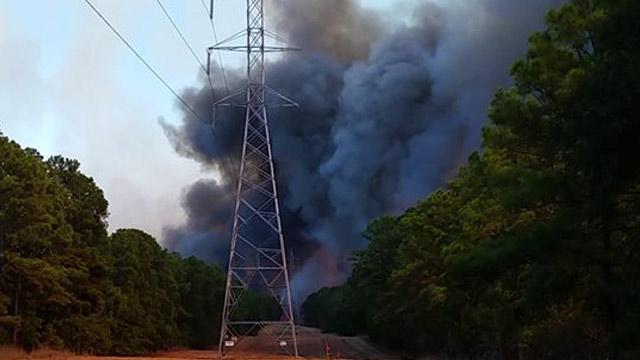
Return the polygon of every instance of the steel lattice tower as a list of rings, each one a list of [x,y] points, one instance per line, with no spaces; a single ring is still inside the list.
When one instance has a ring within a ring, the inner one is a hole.
[[[271,93],[281,101],[281,106],[297,106],[294,102],[267,87],[265,83],[265,53],[298,49],[265,45],[265,37],[281,40],[276,36],[265,30],[263,0],[247,0],[246,29],[209,48],[209,54],[214,50],[243,51],[247,55],[246,112],[243,143],[232,233],[219,347],[220,357],[224,355],[226,349],[234,346],[246,336],[259,330],[272,336],[276,346],[286,349],[289,354],[298,357],[298,352],[284,239],[283,235],[267,114],[266,96]],[[276,300],[280,308],[280,315],[276,318],[246,318],[248,314],[237,311],[249,292],[267,294]],[[227,102],[234,97],[246,94],[244,90],[219,100],[215,105],[234,105]],[[240,39],[246,35],[246,45],[227,45],[232,41]]]

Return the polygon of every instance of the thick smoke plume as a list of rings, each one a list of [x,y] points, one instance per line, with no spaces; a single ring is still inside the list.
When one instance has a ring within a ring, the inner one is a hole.
[[[486,121],[486,109],[496,88],[508,84],[508,70],[511,63],[525,51],[528,34],[541,26],[545,12],[560,0],[464,0],[423,3],[415,8],[410,21],[383,22],[381,15],[362,8],[353,0],[273,0],[267,4],[274,15],[268,21],[292,43],[306,49],[303,53],[284,56],[268,65],[268,85],[301,104],[299,109],[272,109],[269,115],[287,245],[295,252],[296,264],[292,290],[299,300],[318,287],[340,283],[349,273],[348,259],[351,253],[367,245],[361,234],[369,221],[382,214],[397,214],[445,182],[480,143],[480,129]],[[242,110],[218,110],[214,132],[186,112],[179,128],[163,124],[166,134],[178,152],[220,172],[220,181],[197,182],[184,192],[183,203],[189,219],[183,226],[166,229],[164,240],[169,249],[226,264],[244,114]],[[200,114],[212,115],[211,93],[204,87],[185,91],[185,97]],[[242,87],[242,73],[236,73],[231,83]]]

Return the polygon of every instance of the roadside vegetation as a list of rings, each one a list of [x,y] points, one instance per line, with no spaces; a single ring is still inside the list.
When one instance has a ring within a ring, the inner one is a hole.
[[[62,348],[76,352],[102,354],[141,354],[176,346],[203,348],[216,345],[225,279],[221,270],[194,258],[182,258],[161,248],[153,237],[139,230],[123,229],[108,236],[106,228],[107,203],[102,192],[92,179],[79,172],[79,162],[59,157],[44,160],[34,149],[24,149],[0,134],[0,342],[19,346],[29,351],[39,346]]]
[[[366,334],[374,341],[410,353],[433,352],[458,356],[497,355],[505,359],[640,359],[640,119],[637,105],[640,95],[640,1],[574,0],[549,13],[546,30],[532,35],[527,55],[512,66],[514,87],[497,91],[489,112],[490,124],[484,129],[482,150],[471,155],[466,166],[444,186],[400,216],[379,218],[370,224],[364,235],[370,240],[367,248],[353,257],[353,274],[344,286],[319,290],[302,305],[306,324],[342,334]]]
[[[162,248],[152,236],[135,229],[120,229],[109,235],[107,231],[108,202],[94,180],[80,172],[78,161],[57,156],[45,159],[34,149],[23,148],[0,133],[0,344],[11,344],[29,351],[42,347],[92,354],[137,355],[178,347],[201,349],[216,347],[218,343],[226,277],[221,269],[193,257],[185,258]],[[238,314],[259,320],[276,318],[280,308],[271,296],[249,293],[240,301]]]

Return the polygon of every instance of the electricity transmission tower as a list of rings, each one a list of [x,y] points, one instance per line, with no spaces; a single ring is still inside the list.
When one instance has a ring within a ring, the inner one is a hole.
[[[258,331],[271,337],[273,347],[283,349],[292,356],[298,357],[298,351],[286,255],[280,213],[269,129],[267,118],[267,95],[279,99],[277,106],[298,106],[295,102],[267,87],[265,83],[265,53],[299,50],[295,48],[265,45],[265,38],[281,41],[279,37],[264,29],[264,15],[263,0],[247,0],[247,28],[208,48],[209,59],[213,50],[222,50],[246,52],[247,66],[247,88],[223,98],[213,106],[234,106],[230,99],[246,95],[246,114],[242,152],[232,233],[219,347],[219,353],[221,357],[248,336],[255,335]],[[251,297],[256,301],[277,303],[278,314],[254,314],[247,307]],[[231,43],[246,37],[246,43],[237,46]],[[262,294],[256,300],[255,294]]]

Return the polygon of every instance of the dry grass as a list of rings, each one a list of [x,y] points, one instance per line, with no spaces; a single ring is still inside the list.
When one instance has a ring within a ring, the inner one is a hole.
[[[66,352],[45,348],[41,348],[29,354],[27,354],[24,350],[11,346],[0,346],[0,360],[65,360],[77,357],[74,354]]]
[[[303,358],[309,360],[326,360],[325,348],[329,346],[331,359],[376,360],[396,360],[400,357],[387,354],[374,346],[364,339],[357,337],[345,337],[321,333],[317,330],[303,327],[298,327],[298,347]],[[129,357],[121,357],[80,355],[47,349],[40,349],[30,354],[13,347],[0,347],[0,360],[218,360],[218,354],[216,350],[207,350],[203,351],[178,349],[159,353],[147,356]],[[279,348],[273,344],[273,338],[262,336],[245,339],[241,344],[226,356],[224,360],[280,360],[291,359],[291,357],[279,355],[270,355],[276,353],[284,353]],[[423,360],[435,360],[435,358],[427,358]]]
[[[13,360],[22,358],[25,354],[21,349],[16,348],[12,346],[0,346],[0,360]]]

